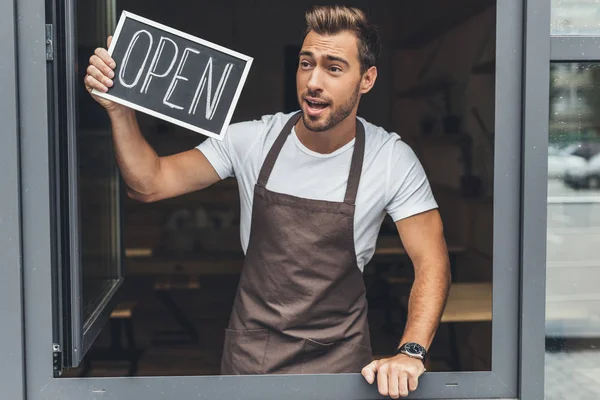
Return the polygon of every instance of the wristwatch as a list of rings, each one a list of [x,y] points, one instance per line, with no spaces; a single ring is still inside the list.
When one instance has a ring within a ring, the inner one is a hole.
[[[419,360],[424,360],[427,354],[426,349],[422,346],[416,343],[412,342],[407,342],[402,345],[396,352],[396,354],[404,354],[412,358],[421,359]]]

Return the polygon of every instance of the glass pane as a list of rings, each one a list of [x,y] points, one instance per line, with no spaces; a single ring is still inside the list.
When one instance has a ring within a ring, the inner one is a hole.
[[[112,143],[109,135],[95,135],[79,130],[80,179],[79,192],[81,223],[82,286],[83,314],[86,322],[113,287],[117,283],[119,276],[119,256],[120,246],[115,239],[118,235],[119,227],[117,193],[118,182],[113,163],[112,152]]]
[[[112,139],[109,121],[105,113],[99,112],[97,105],[85,90],[83,82],[91,49],[99,37],[105,37],[108,6],[109,2],[101,1],[91,7],[78,7],[78,12],[82,14],[94,12],[93,22],[79,23],[77,27],[78,37],[76,43],[79,60],[76,85],[78,93],[77,110],[77,143],[79,183],[78,194],[79,198],[80,222],[83,320],[85,325],[118,281],[120,273],[120,253],[121,249],[120,238],[119,182],[112,143]]]
[[[546,399],[558,400],[578,398],[583,399],[600,399],[600,238],[600,87],[597,83],[600,76],[600,64],[563,63],[551,65],[550,110],[550,124],[548,158],[547,276],[546,313]]]
[[[595,35],[600,34],[600,2],[597,0],[551,0],[551,35]]]

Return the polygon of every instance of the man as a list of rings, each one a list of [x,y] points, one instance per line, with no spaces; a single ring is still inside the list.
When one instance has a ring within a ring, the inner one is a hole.
[[[440,216],[424,172],[413,151],[397,136],[356,117],[360,97],[370,91],[378,77],[376,65],[380,44],[378,33],[359,9],[341,6],[314,7],[306,13],[307,28],[297,68],[297,93],[301,111],[286,115],[279,113],[254,121],[232,124],[222,142],[210,138],[192,150],[160,158],[142,137],[133,110],[95,96],[111,118],[117,161],[131,197],[148,203],[205,188],[218,181],[234,175],[238,180],[241,200],[241,239],[246,256],[224,346],[222,365],[223,374],[361,372],[369,384],[376,380],[380,394],[397,398],[417,389],[418,378],[424,371],[423,359],[437,329],[449,287],[449,265]],[[408,322],[395,356],[373,362],[367,319],[367,306],[361,270],[374,253],[377,236],[386,213],[391,215],[416,271],[410,298]],[[97,48],[90,61],[85,82],[87,88],[106,92],[111,85],[116,65],[105,49]]]

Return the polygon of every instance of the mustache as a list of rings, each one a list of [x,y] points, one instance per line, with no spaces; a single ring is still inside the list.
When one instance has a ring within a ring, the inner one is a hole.
[[[328,98],[323,96],[318,92],[312,92],[309,90],[307,90],[307,91],[303,93],[301,97],[303,98],[310,97],[321,100],[324,102],[330,103],[331,102]]]

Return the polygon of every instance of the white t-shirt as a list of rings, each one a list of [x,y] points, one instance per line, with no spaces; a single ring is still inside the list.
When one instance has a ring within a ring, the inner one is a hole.
[[[389,133],[359,117],[365,128],[365,151],[361,178],[356,201],[354,224],[354,234],[357,263],[361,271],[374,254],[378,233],[387,212],[394,221],[436,208],[437,204],[422,166],[411,148],[394,133]],[[236,177],[238,182],[241,202],[240,229],[242,247],[245,253],[249,242],[254,187],[264,160],[279,133],[292,114],[279,114],[264,116],[259,120],[231,124],[222,142],[211,138],[196,146],[207,158],[221,178]],[[293,128],[278,157],[266,187],[270,191],[318,200],[342,202],[345,194],[355,139],[331,154],[319,154],[302,145]]]

